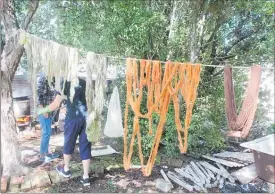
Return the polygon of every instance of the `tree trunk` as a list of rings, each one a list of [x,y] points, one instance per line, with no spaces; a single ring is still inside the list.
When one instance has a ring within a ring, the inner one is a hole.
[[[168,47],[170,47],[169,51],[168,52],[168,56],[167,54],[166,60],[170,60],[173,54],[173,50],[170,45],[174,37],[175,31],[175,26],[177,18],[176,17],[176,13],[177,7],[179,3],[179,2],[175,0],[173,4],[172,13],[170,14],[169,31],[167,43]]]
[[[191,41],[190,46],[191,49],[190,54],[190,61],[193,63],[198,60],[200,44],[202,40],[202,38],[205,22],[206,7],[205,7],[207,3],[205,0],[197,0],[199,1],[190,2],[190,6],[192,11],[191,14],[191,19],[190,17],[191,22],[190,41]]]
[[[1,9],[1,15],[2,15],[5,33],[5,44],[3,52],[1,54],[1,86],[2,84],[1,93],[1,154],[3,169],[3,175],[19,174],[23,173],[24,168],[22,167],[19,146],[16,133],[16,122],[14,116],[13,108],[12,89],[12,81],[14,77],[16,71],[19,65],[20,60],[24,51],[24,47],[18,43],[18,31],[19,27],[16,16],[14,6],[14,0],[4,0]],[[38,0],[31,0],[30,3],[29,10],[25,18],[22,28],[26,30],[38,6]]]
[[[23,169],[22,168],[20,159],[21,159],[16,133],[16,126],[13,109],[13,104],[11,91],[11,82],[9,76],[6,72],[1,73],[1,81],[2,85],[1,96],[1,155],[3,166],[3,174],[6,175],[15,174],[19,174],[21,173]]]
[[[190,55],[190,62],[194,63],[196,61],[197,57],[198,39],[197,30],[198,12],[198,8],[199,10],[198,6],[197,8],[198,2],[191,2],[192,13],[191,18],[191,23],[190,40],[190,50],[191,48]]]
[[[12,43],[16,38],[14,37],[7,41],[3,51],[3,55],[1,61],[1,82],[2,86],[1,95],[1,157],[5,159],[2,160],[3,168],[3,174],[6,175],[17,174],[21,174],[23,169],[21,165],[21,159],[20,154],[16,132],[16,123],[14,115],[13,107],[12,90],[12,81],[14,77],[15,72],[19,64],[22,55],[24,50],[23,46],[16,46]]]

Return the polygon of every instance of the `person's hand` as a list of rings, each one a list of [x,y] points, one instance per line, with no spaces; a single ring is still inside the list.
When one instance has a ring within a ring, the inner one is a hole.
[[[43,108],[39,108],[37,111],[38,116],[39,115],[43,114],[44,116],[49,116],[44,114],[47,114],[52,111],[49,109],[49,106],[47,106]],[[47,118],[48,117],[46,117],[46,118]]]

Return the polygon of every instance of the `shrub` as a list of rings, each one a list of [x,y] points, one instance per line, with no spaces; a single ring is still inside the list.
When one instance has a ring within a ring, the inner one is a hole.
[[[209,119],[210,120],[204,119],[206,120],[202,119],[201,115],[195,113],[192,117],[192,121],[189,129],[188,142],[188,151],[193,154],[196,155],[205,154],[211,152],[218,151],[224,148],[225,148],[225,143],[224,138],[218,126],[213,122]]]

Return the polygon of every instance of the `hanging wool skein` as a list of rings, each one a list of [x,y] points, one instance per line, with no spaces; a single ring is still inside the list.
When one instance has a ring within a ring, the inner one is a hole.
[[[68,69],[67,80],[71,82],[70,93],[70,101],[73,102],[73,99],[75,91],[75,87],[79,85],[79,80],[77,75],[78,71],[79,59],[79,54],[78,50],[74,48],[70,48],[69,50],[68,63]]]
[[[124,125],[124,167],[127,171],[131,165],[131,159],[133,152],[134,141],[137,135],[138,143],[139,155],[141,166],[144,166],[144,159],[142,151],[142,143],[139,124],[139,119],[144,118],[149,120],[149,133],[152,134],[152,115],[154,112],[161,116],[155,133],[155,137],[149,158],[146,166],[142,168],[143,173],[146,177],[150,175],[157,155],[158,149],[166,119],[166,115],[168,111],[168,107],[171,99],[173,100],[175,112],[175,121],[178,133],[179,146],[181,153],[186,153],[187,149],[187,143],[188,131],[191,121],[192,111],[196,97],[196,93],[200,78],[200,73],[201,69],[200,65],[184,64],[168,62],[166,63],[163,78],[162,75],[162,70],[159,61],[153,61],[153,67],[150,61],[141,60],[139,66],[135,59],[128,59],[127,60],[126,80],[127,88],[127,94],[125,114]],[[180,91],[183,96],[186,103],[186,111],[185,126],[183,129],[180,121],[178,95]],[[127,138],[128,134],[128,119],[129,105],[135,114],[133,124],[133,131],[129,149],[128,148]],[[140,108],[143,95],[143,88],[146,87],[148,95],[147,100],[147,106],[148,112],[144,114],[140,113]],[[184,134],[183,139],[181,133],[183,132]]]
[[[30,75],[30,79],[32,84],[33,96],[35,106],[34,107],[36,113],[37,73],[43,70],[50,84],[53,80],[53,76],[55,79],[55,89],[61,92],[61,85],[60,81],[62,77],[67,80],[71,82],[70,100],[71,102],[75,92],[74,88],[78,85],[78,80],[77,75],[79,60],[79,53],[77,49],[68,47],[51,41],[44,40],[40,38],[25,32],[21,30],[19,34],[20,34],[20,38],[19,43],[23,45],[25,49],[27,56],[27,61]]]
[[[257,107],[257,103],[259,91],[261,76],[261,66],[256,65],[251,67],[251,72],[250,77],[246,91],[245,97],[242,106],[240,113],[237,116],[236,108],[234,91],[232,77],[232,69],[229,65],[224,68],[224,77],[225,99],[225,107],[227,120],[230,131],[227,134],[227,136],[246,138],[252,125]]]
[[[36,94],[37,88],[37,74],[39,70],[39,68],[42,64],[42,60],[41,59],[43,55],[42,55],[40,51],[43,49],[43,44],[41,44],[41,40],[35,36],[29,34],[24,31],[20,31],[19,36],[20,36],[19,43],[24,46],[27,57],[27,59],[28,69],[30,82],[32,83],[33,98],[34,104],[34,113],[36,113],[37,109],[36,105],[37,103],[37,92]]]
[[[87,128],[86,132],[87,134],[88,140],[91,142],[96,142],[98,141],[100,137],[100,133],[102,125],[101,121],[102,119],[102,115],[104,103],[104,90],[106,82],[107,66],[107,57],[90,52],[88,52],[86,59],[86,65],[87,79],[88,77],[86,84],[86,96],[88,109]],[[93,83],[92,76],[93,72],[96,76],[95,85],[95,89],[93,89]]]

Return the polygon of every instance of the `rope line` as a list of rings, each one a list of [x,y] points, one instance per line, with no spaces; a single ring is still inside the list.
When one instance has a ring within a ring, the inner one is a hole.
[[[114,56],[106,56],[106,54],[103,54],[95,53],[95,55],[103,55],[108,58],[124,60],[126,61],[127,59],[126,57]],[[220,65],[213,65],[201,64],[201,66],[208,67],[212,67],[223,68],[226,66]],[[17,32],[8,37],[8,40],[13,37],[19,34],[21,33],[19,32],[23,32],[28,33],[20,28]],[[242,69],[249,69],[252,67],[250,66],[231,66],[231,68]],[[275,70],[275,68],[262,67],[262,70]],[[271,63],[275,63],[271,61],[260,61],[260,62],[264,63],[262,62]],[[56,44],[58,44],[72,48],[74,48],[73,47],[58,43]],[[159,61],[161,64],[165,64],[167,62],[165,61]],[[135,58],[136,61],[144,60],[145,59],[141,59]],[[88,52],[81,49],[77,48],[75,48],[78,49],[80,51],[81,51]],[[251,63],[260,63],[258,62],[248,62]],[[223,61],[225,62],[223,63],[231,63],[229,62]],[[52,42],[54,42],[51,40],[46,40]],[[37,35],[32,35],[35,36]],[[38,38],[40,38],[39,36]],[[155,60],[157,61],[159,60]]]

